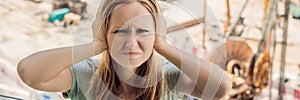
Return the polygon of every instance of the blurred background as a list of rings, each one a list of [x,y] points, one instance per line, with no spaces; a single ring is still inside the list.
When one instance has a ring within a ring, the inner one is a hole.
[[[163,13],[170,19],[167,24],[168,28],[168,36],[171,38],[170,43],[188,52],[208,60],[217,64],[226,71],[233,81],[233,90],[223,99],[250,99],[263,100],[271,99],[300,100],[300,30],[300,0],[159,0]],[[95,13],[101,0],[0,0],[0,100],[22,99],[35,100],[64,100],[60,93],[52,93],[35,90],[25,85],[19,77],[16,70],[19,61],[24,58],[36,52],[53,48],[82,44],[89,43],[92,39],[91,25],[95,17]],[[195,99],[192,96],[188,99]]]

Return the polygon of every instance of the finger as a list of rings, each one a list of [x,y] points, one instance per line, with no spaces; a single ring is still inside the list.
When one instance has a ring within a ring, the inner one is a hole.
[[[161,14],[157,14],[156,17],[157,15],[156,19],[157,17],[157,34],[166,34],[167,31],[166,26],[166,21],[163,15]]]
[[[106,19],[103,15],[103,13],[101,13],[101,8],[100,5],[97,11],[97,13],[92,25],[92,30],[94,38],[98,38],[99,36],[100,35],[102,38],[103,36],[102,35],[104,34],[100,34],[101,33],[100,32],[102,28],[100,27],[103,27],[102,24],[103,26]]]
[[[96,36],[97,36],[98,31],[99,33],[100,27],[100,19],[101,13],[99,13],[99,9],[98,8],[97,13],[92,25],[92,30],[94,38]]]

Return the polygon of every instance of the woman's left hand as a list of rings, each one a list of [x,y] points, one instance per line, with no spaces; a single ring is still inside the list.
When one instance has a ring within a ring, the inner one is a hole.
[[[162,14],[158,14],[160,15],[157,15],[157,31],[155,35],[155,40],[154,47],[156,50],[162,47],[166,44],[167,44],[166,33],[167,35],[167,29],[166,20],[165,20],[163,15]]]

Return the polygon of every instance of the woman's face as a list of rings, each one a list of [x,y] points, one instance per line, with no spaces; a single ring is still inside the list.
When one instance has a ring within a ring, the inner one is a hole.
[[[155,38],[155,23],[153,18],[150,14],[150,13],[143,5],[138,2],[131,2],[133,3],[126,4],[121,6],[114,10],[110,18],[108,27],[107,40],[109,52],[113,59],[115,61],[119,64],[124,67],[133,68],[135,68],[139,66],[149,59],[153,51],[153,49]]]

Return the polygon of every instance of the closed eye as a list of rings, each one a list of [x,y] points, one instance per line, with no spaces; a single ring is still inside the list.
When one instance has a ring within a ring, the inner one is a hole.
[[[135,31],[138,33],[145,33],[150,31],[146,29],[145,29],[139,29]]]
[[[120,29],[113,31],[113,33],[126,33],[128,31],[125,30]]]

